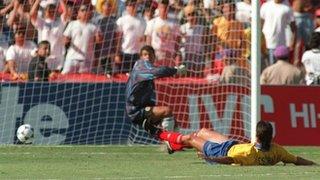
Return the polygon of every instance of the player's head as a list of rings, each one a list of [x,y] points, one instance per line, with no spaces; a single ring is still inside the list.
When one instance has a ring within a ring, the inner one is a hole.
[[[47,41],[41,41],[38,45],[38,55],[41,57],[48,57],[50,54],[50,43]]]
[[[257,142],[260,143],[261,147],[261,150],[266,151],[270,150],[272,138],[273,132],[273,128],[270,122],[264,121],[260,121],[257,123],[256,132]]]
[[[152,46],[147,45],[143,47],[142,47],[140,51],[140,59],[147,60],[148,60],[152,63],[154,62],[155,58],[155,52]]]

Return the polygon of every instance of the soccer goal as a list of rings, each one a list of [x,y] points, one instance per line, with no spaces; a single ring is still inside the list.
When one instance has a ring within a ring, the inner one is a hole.
[[[131,4],[122,4],[121,1],[99,0],[92,6],[90,0],[36,0],[34,1],[3,1],[0,28],[0,67],[2,71],[0,75],[1,82],[0,91],[0,144],[19,144],[16,134],[18,127],[23,124],[30,124],[34,129],[34,137],[33,144],[45,145],[78,144],[88,145],[93,144],[158,144],[157,140],[150,136],[140,127],[132,125],[125,112],[125,89],[130,69],[125,69],[123,63],[136,61],[141,47],[148,43],[155,49],[157,58],[154,65],[176,66],[182,64],[187,65],[187,75],[159,79],[155,81],[157,104],[170,107],[178,124],[176,130],[185,134],[204,128],[209,128],[235,139],[245,141],[255,140],[255,124],[260,118],[260,90],[259,86],[260,63],[259,0],[253,0],[251,5],[238,0],[204,1],[195,1],[186,3],[169,1],[139,1]],[[42,41],[48,41],[50,45],[50,55],[39,50],[43,46]],[[47,76],[44,71],[30,73],[31,69],[41,68],[45,65],[49,71]],[[137,29],[135,23],[140,23]],[[41,62],[44,58],[46,63]]]

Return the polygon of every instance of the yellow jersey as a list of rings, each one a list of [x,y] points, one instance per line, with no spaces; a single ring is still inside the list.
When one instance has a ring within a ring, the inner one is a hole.
[[[237,144],[232,146],[228,151],[227,156],[233,158],[235,164],[246,165],[273,165],[281,161],[285,163],[294,163],[297,161],[297,157],[290,153],[281,146],[272,142],[271,147],[269,151],[265,151],[265,152],[262,151],[257,149],[254,144],[247,143],[245,144]]]

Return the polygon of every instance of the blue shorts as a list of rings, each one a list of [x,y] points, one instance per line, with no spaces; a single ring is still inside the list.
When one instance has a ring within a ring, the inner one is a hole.
[[[221,143],[217,143],[209,141],[206,141],[203,147],[203,152],[205,156],[210,157],[218,157],[227,156],[227,153],[230,148],[234,145],[238,143],[237,141],[233,140],[228,140],[228,141]]]

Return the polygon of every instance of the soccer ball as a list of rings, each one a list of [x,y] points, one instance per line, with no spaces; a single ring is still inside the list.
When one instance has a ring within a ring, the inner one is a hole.
[[[34,137],[34,131],[33,127],[29,124],[26,124],[22,125],[18,128],[17,133],[17,137],[19,141],[25,144],[29,144],[33,142],[32,141]]]

